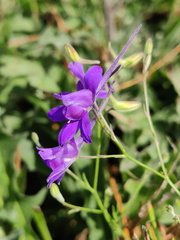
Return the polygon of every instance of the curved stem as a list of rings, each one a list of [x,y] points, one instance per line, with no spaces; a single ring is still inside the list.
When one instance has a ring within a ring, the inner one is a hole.
[[[101,113],[99,118],[97,115],[98,119],[102,125],[102,126],[111,138],[111,139],[119,148],[124,156],[135,163],[144,168],[149,170],[154,173],[160,177],[164,179],[166,179],[166,177],[162,174],[150,167],[140,162],[134,158],[129,155],[125,150],[122,144],[118,141],[116,137],[108,125],[106,121],[102,115]]]
[[[85,182],[72,172],[68,169],[67,172],[69,174],[77,181],[81,183],[82,186],[86,189],[91,192],[95,199],[100,209],[91,209],[87,210],[90,212],[95,211],[94,213],[98,213],[99,214],[101,210],[101,215],[102,213],[106,221],[109,225],[112,231],[113,238],[114,240],[117,239],[117,235],[115,231],[115,228],[118,226],[115,226],[113,219],[109,213],[107,209],[104,205],[102,201],[99,196],[98,192],[88,184],[86,180]],[[69,204],[69,206],[74,206],[70,204]],[[118,225],[119,230],[122,230],[119,227]],[[96,211],[98,210],[99,212]],[[83,208],[82,210],[84,210]]]
[[[161,165],[164,175],[164,179],[166,179],[166,180],[171,187],[173,188],[176,193],[180,196],[180,192],[172,182],[169,177],[165,167],[161,151],[159,146],[159,142],[157,137],[156,132],[154,128],[150,113],[149,106],[148,96],[147,91],[147,86],[146,82],[148,74],[148,72],[145,72],[144,75],[143,83],[144,87],[145,102],[145,106],[146,114],[150,127],[154,140],[156,147],[158,155]]]
[[[129,155],[124,149],[121,143],[116,139],[114,141],[116,144],[120,149],[126,158],[127,158],[140,166],[151,171],[152,172],[164,179],[166,179],[166,177],[164,175],[150,167],[146,165],[141,162],[140,162],[134,158]]]

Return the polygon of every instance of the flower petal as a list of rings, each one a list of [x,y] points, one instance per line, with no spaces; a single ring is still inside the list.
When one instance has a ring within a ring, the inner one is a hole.
[[[54,92],[54,97],[60,100],[62,100],[62,95],[65,95],[70,93],[68,92],[60,92],[59,94],[55,93]]]
[[[77,144],[78,142],[76,140],[72,139],[69,143],[66,143],[63,147],[63,155],[66,162],[69,158],[70,159],[73,158],[77,156],[80,148]]]
[[[64,112],[65,117],[69,120],[79,120],[83,117],[84,113],[88,110],[83,109],[83,108],[76,105],[71,105],[67,107],[66,108]]]
[[[99,66],[93,66],[89,68],[85,75],[84,80],[85,84],[85,88],[90,90],[94,94],[95,94],[98,86],[102,78],[102,72],[103,72],[101,67]]]
[[[76,158],[72,159],[70,161],[66,162],[63,161],[61,165],[53,170],[53,171],[49,176],[47,179],[48,184],[47,187],[49,188],[54,181],[57,181],[59,183],[62,179],[64,175],[65,172],[76,159]]]
[[[77,91],[81,90],[85,88],[84,86],[85,85],[81,83],[83,82],[79,81],[78,82],[76,86]]]
[[[77,139],[73,139],[69,142],[65,144],[62,147],[60,146],[52,148],[41,148],[37,147],[39,155],[41,156],[46,165],[52,169],[53,171],[49,176],[47,180],[48,182],[48,187],[55,181],[60,182],[64,174],[67,169],[76,159],[78,155],[79,151],[82,146],[83,142],[81,138],[79,136]]]
[[[61,97],[63,102],[65,106],[74,105],[72,104],[78,105],[84,108],[86,108],[92,105],[93,103],[93,96],[91,91],[87,89],[84,89],[82,90],[65,95],[62,95]]]
[[[90,137],[92,133],[91,125],[88,113],[86,112],[83,117],[81,121],[80,122],[81,136],[86,143],[91,143],[92,141]]]
[[[53,108],[48,112],[48,116],[51,121],[58,122],[67,120],[67,119],[63,113],[65,108],[65,106],[59,106],[54,108]]]
[[[38,152],[41,157],[42,158],[44,162],[49,168],[54,169],[58,166],[60,162],[59,161],[62,157],[63,152],[63,148],[60,146],[52,148],[38,148],[38,147],[36,148],[40,151]]]
[[[79,78],[82,82],[83,84],[84,72],[83,65],[81,63],[77,62],[71,63],[73,62],[69,63],[68,67],[69,69],[75,77]]]
[[[61,130],[58,136],[58,142],[61,146],[65,144],[67,142],[71,140],[77,132],[79,128],[79,121],[73,121],[75,122],[71,121],[73,122],[67,123],[65,124]]]
[[[102,90],[102,92],[101,90],[97,96],[97,98],[99,98],[104,99],[107,95],[107,91],[106,90]]]

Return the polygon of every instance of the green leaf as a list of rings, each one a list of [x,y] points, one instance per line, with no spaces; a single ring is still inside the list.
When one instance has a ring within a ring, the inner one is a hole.
[[[36,22],[33,18],[23,17],[22,15],[18,14],[13,16],[10,22],[10,26],[12,31],[21,32],[32,32],[37,31],[40,27],[40,22],[36,20]]]
[[[18,78],[14,78],[6,79],[6,84],[2,90],[1,91],[0,102],[4,104],[8,101],[9,95],[13,88],[16,87],[22,88],[22,89],[26,87],[27,85],[27,79],[22,77],[16,77]]]
[[[47,188],[45,187],[43,188],[36,194],[32,196],[27,196],[27,195],[23,197],[20,201],[20,205],[22,209],[24,216],[26,216],[26,219],[32,216],[33,214],[33,207],[38,206],[40,206],[43,202],[46,196],[47,192]]]
[[[44,91],[51,92],[55,92],[60,90],[58,86],[54,80],[49,76],[48,75],[42,65],[37,61],[32,61],[18,57],[10,56],[4,56],[6,55],[2,56],[0,62],[4,65],[1,71],[2,75],[7,78],[11,78],[23,76],[28,81],[30,85],[36,88],[38,88]]]
[[[4,125],[5,125],[6,130],[11,133],[15,130],[20,128],[23,119],[17,116],[7,115],[5,115],[2,120]]]
[[[34,151],[35,149],[35,147],[31,140],[25,139],[24,138],[19,142],[20,148],[20,150],[21,156],[24,162],[26,163],[27,167],[30,171],[34,171],[36,168],[36,164],[35,160],[36,160]]]

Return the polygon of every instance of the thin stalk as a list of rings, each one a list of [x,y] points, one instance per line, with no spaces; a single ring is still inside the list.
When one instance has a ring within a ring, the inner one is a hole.
[[[68,168],[67,173],[70,175],[77,181],[81,183],[85,188],[86,189],[90,191],[94,196],[99,207],[103,213],[105,217],[105,218],[107,221],[111,220],[111,216],[110,215],[105,208],[99,196],[97,191],[88,184],[88,185],[84,182],[76,175],[71,171]]]
[[[102,158],[124,158],[126,157],[122,154],[117,154],[113,155],[104,155],[90,156],[78,156],[78,158],[89,159],[96,159],[97,157]]]
[[[98,129],[97,134],[98,142],[97,155],[95,165],[95,171],[94,178],[93,189],[96,190],[97,190],[98,178],[99,174],[99,170],[100,158],[97,156],[100,154],[101,148],[101,127],[99,123],[98,124]]]
[[[163,159],[161,151],[159,145],[159,143],[156,132],[153,125],[151,117],[149,108],[149,104],[147,90],[147,86],[146,82],[147,80],[148,72],[145,72],[144,75],[143,84],[144,88],[145,104],[146,114],[150,127],[154,140],[156,147],[158,155],[161,165],[164,174],[164,178],[168,183],[180,197],[180,192],[176,187],[171,181],[166,170]]]
[[[76,175],[71,171],[68,168],[67,173],[70,175],[77,181],[80,182],[83,187],[91,192],[95,199],[100,209],[99,210],[104,217],[106,221],[109,225],[112,231],[113,239],[114,240],[118,239],[117,238],[117,235],[114,230],[115,228],[112,217],[111,216],[103,204],[103,203],[100,198],[98,192],[88,184],[85,182],[84,182]],[[90,208],[89,211],[90,212],[92,212]],[[72,206],[71,203],[70,205]],[[97,209],[92,209],[95,210]],[[96,211],[95,213],[97,213]]]
[[[113,219],[109,213],[107,209],[103,204],[99,196],[97,191],[93,189],[92,189],[91,193],[93,194],[100,209],[102,210],[103,214],[104,217],[106,221],[109,225],[112,231],[113,239],[113,240],[117,240],[118,236],[116,233],[115,229],[118,227],[119,228],[120,228],[119,224],[117,227],[116,225],[113,220]],[[124,233],[121,230],[122,234]]]
[[[61,204],[69,208],[78,209],[78,210],[97,214],[102,214],[102,210],[96,209],[92,209],[79,206],[78,206],[71,204],[70,204],[66,202],[61,202]]]
[[[162,174],[150,167],[140,162],[134,158],[129,155],[125,150],[123,146],[117,139],[113,132],[110,128],[105,119],[102,115],[101,113],[97,118],[101,124],[102,126],[110,137],[111,137],[111,139],[119,148],[124,156],[135,163],[144,168],[149,170],[160,177],[164,179],[166,179],[166,177]]]
[[[91,186],[86,183],[80,178],[69,169],[68,168],[66,172],[77,181],[82,185],[85,189],[90,191],[91,190]]]

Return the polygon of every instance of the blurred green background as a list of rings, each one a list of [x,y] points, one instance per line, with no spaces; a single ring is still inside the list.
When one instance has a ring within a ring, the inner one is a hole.
[[[50,172],[38,155],[34,144],[31,138],[31,132],[37,132],[41,143],[45,147],[57,147],[57,137],[61,124],[53,123],[47,118],[47,112],[53,107],[57,106],[59,102],[53,98],[53,93],[62,91],[71,92],[75,90],[75,80],[67,68],[69,61],[64,49],[64,43],[72,44],[81,56],[88,59],[99,59],[105,71],[113,60],[107,46],[110,41],[114,51],[118,54],[138,25],[143,25],[138,35],[129,49],[125,56],[144,51],[144,46],[147,38],[152,37],[154,45],[153,54],[148,81],[148,92],[152,117],[159,137],[161,149],[166,166],[172,180],[179,186],[180,170],[179,140],[180,136],[180,86],[179,82],[180,70],[179,41],[180,37],[180,5],[178,0],[166,1],[162,0],[138,1],[127,0],[123,1],[71,0],[0,0],[0,112],[1,116],[0,131],[0,239],[5,240],[50,240],[60,240],[111,239],[111,232],[102,217],[90,214],[80,213],[68,215],[68,209],[63,207],[51,197],[46,187],[46,179]],[[162,185],[162,180],[127,160],[102,159],[98,187],[101,197],[108,186],[110,177],[115,179],[125,207],[125,213],[132,224],[127,227],[132,234],[136,226],[138,237],[142,239],[140,228],[151,220],[148,214],[140,218],[140,207],[147,203],[150,198],[154,209],[155,219],[159,224],[156,228],[157,239],[179,239],[178,226],[173,223],[172,216],[164,210],[167,204],[171,204],[180,214],[180,204],[175,193],[166,184]],[[122,141],[128,152],[139,160],[160,171],[160,165],[151,133],[142,107],[137,111],[124,114],[116,112],[110,112],[107,116],[117,135]],[[130,68],[122,68],[115,76],[116,97],[122,100],[134,100],[144,103],[144,99],[141,74],[142,66],[141,62]],[[96,206],[93,198],[66,174],[60,186],[61,191],[67,202],[83,206]],[[80,159],[70,168],[80,176],[84,171],[91,183],[93,178],[94,166],[94,160]],[[109,141],[104,133],[102,139],[102,154],[118,154],[116,147]],[[92,137],[93,143],[85,146],[82,150],[81,155],[96,155],[97,145],[95,130]],[[112,204],[117,205],[112,196]],[[169,233],[171,238],[165,238]]]

